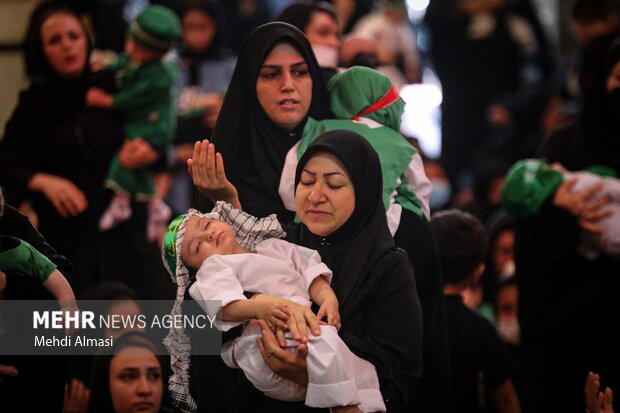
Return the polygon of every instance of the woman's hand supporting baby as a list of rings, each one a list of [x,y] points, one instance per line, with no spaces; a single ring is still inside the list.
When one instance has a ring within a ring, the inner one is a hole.
[[[268,308],[284,308],[287,313],[287,320],[279,319],[285,321],[285,325],[278,323],[274,327],[283,329],[288,329],[295,340],[304,343],[308,342],[308,327],[316,337],[320,334],[320,329],[319,320],[309,307],[301,305],[289,300],[264,294],[259,294],[251,299],[260,306],[265,306]],[[276,328],[272,328],[264,317],[254,317],[264,320],[272,332],[276,332]],[[280,343],[283,343],[283,337],[278,337]],[[263,314],[267,314],[266,310]]]
[[[595,197],[602,188],[602,183],[596,185],[586,190],[579,192],[571,192],[577,181],[576,177],[565,181],[560,185],[556,191],[552,201],[555,206],[562,208],[570,212],[576,217],[581,228],[594,233],[602,233],[602,228],[596,224],[597,221],[610,215],[612,212],[602,207],[611,202],[611,198],[605,197],[594,199]]]

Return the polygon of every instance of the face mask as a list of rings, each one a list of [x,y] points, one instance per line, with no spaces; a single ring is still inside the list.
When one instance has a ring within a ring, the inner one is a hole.
[[[519,323],[517,318],[513,318],[511,319],[499,320],[496,325],[499,334],[502,339],[506,342],[513,345],[518,345],[520,342],[520,328]]]
[[[338,49],[334,47],[330,46],[322,45],[312,45],[312,49],[314,53],[318,63],[320,67],[337,67],[338,63]]]
[[[616,117],[620,117],[620,88],[616,88],[607,94],[607,100],[610,110]]]
[[[500,274],[498,276],[499,281],[501,282],[506,280],[513,276],[515,272],[515,265],[514,261],[511,260],[504,265],[502,270]]]
[[[451,196],[451,189],[450,185],[448,181],[443,179],[439,179],[435,180],[431,180],[432,187],[432,191],[431,196],[429,202],[431,210],[432,209],[440,208],[447,205],[450,200]]]

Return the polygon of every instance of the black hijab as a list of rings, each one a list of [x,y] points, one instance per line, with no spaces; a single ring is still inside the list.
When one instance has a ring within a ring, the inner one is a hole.
[[[297,185],[304,167],[313,155],[320,151],[325,151],[334,155],[342,162],[350,174],[355,190],[355,210],[347,222],[327,237],[321,237],[314,234],[303,224],[295,224],[287,228],[288,241],[317,250],[334,275],[331,285],[338,297],[342,319],[346,320],[356,309],[363,291],[369,285],[367,281],[374,265],[386,252],[394,247],[394,242],[388,228],[382,197],[382,174],[378,156],[367,140],[355,132],[344,130],[333,130],[322,135],[309,146],[300,160],[296,171],[295,184]]]
[[[615,66],[620,60],[620,41],[616,41],[609,50],[605,66],[599,73],[592,87],[585,96],[584,107],[580,122],[582,145],[586,147],[593,157],[592,163],[605,165],[614,169],[620,174],[620,114],[614,112],[610,104],[613,94],[619,100],[620,89],[615,89],[611,94],[606,91],[607,78]]]
[[[317,12],[326,13],[333,17],[334,21],[338,19],[334,11],[329,4],[323,3],[315,4],[295,3],[286,7],[275,20],[285,22],[293,25],[304,32],[314,13]]]
[[[52,2],[42,4],[33,11],[25,39],[24,48],[26,71],[31,80],[31,87],[21,95],[19,105],[12,117],[19,119],[22,115],[27,119],[32,119],[33,112],[37,114],[38,123],[43,124],[54,123],[58,118],[82,109],[85,104],[85,93],[90,86],[96,86],[111,92],[114,86],[111,77],[107,72],[94,73],[90,71],[89,59],[92,51],[92,40],[87,29],[82,25],[87,38],[88,44],[86,63],[82,73],[79,77],[69,79],[58,76],[49,64],[44,52],[41,34],[41,28],[44,22],[53,15],[61,13],[70,15],[76,18],[81,24],[82,20],[77,12],[63,5]]]
[[[211,43],[205,50],[197,51],[188,49],[184,42],[180,42],[178,49],[179,56],[185,59],[189,59],[191,64],[195,64],[195,61],[202,60],[221,59],[232,55],[232,52],[225,45],[224,32],[222,28],[225,27],[223,12],[220,8],[218,3],[213,3],[207,0],[185,0],[179,4],[179,13],[181,20],[190,12],[195,11],[201,12],[210,17],[213,21],[215,25],[215,33]]]
[[[306,61],[313,81],[312,100],[308,115],[318,120],[328,117],[329,100],[319,67],[309,44],[303,33],[289,24],[280,22],[272,22],[259,27],[250,34],[243,43],[237,62],[212,138],[217,150],[222,153],[225,161],[228,179],[237,187],[244,210],[253,215],[263,217],[271,213],[276,213],[282,222],[292,222],[293,214],[284,207],[278,193],[278,188],[285,157],[290,148],[300,139],[305,125],[305,119],[292,131],[283,129],[274,124],[261,107],[256,94],[256,84],[262,63],[277,43],[286,42],[294,46]]]

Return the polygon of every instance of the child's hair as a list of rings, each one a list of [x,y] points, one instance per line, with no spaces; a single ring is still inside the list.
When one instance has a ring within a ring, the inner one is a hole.
[[[436,239],[442,268],[443,279],[445,284],[457,284],[463,281],[473,273],[480,264],[484,263],[488,240],[486,231],[482,223],[471,214],[455,209],[437,212],[431,219],[431,228]]]

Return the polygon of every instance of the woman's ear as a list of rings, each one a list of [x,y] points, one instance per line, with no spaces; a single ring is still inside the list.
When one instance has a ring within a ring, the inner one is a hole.
[[[472,273],[469,278],[470,280],[470,285],[474,285],[474,284],[478,283],[479,280],[484,272],[485,268],[485,264],[481,263]]]

